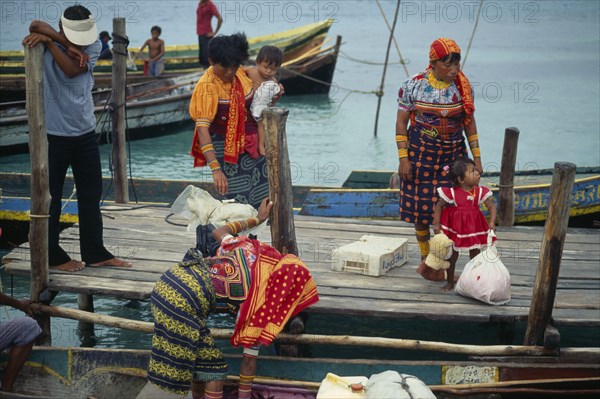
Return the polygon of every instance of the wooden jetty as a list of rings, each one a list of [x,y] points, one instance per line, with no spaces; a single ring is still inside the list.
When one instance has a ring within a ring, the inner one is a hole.
[[[419,260],[419,252],[414,239],[414,227],[398,221],[373,221],[350,219],[296,216],[294,220],[299,254],[310,268],[319,289],[320,301],[309,308],[309,312],[334,313],[347,315],[480,322],[496,321],[509,322],[525,321],[528,316],[543,234],[543,227],[499,227],[497,233],[501,259],[510,271],[512,280],[512,301],[506,306],[494,307],[451,293],[444,293],[440,289],[441,284],[424,280],[416,271]],[[195,232],[187,232],[185,218],[170,216],[169,208],[122,205],[103,208],[106,246],[117,256],[133,262],[132,269],[87,267],[80,273],[67,273],[50,270],[49,290],[91,295],[101,294],[130,299],[148,299],[155,282],[164,271],[181,259],[186,250],[195,245]],[[569,229],[566,236],[552,319],[556,326],[600,326],[600,230]],[[409,239],[409,260],[406,264],[379,277],[331,271],[332,252],[341,246],[357,240],[364,234],[370,234]],[[30,275],[29,246],[26,242],[4,257],[6,273]],[[79,258],[78,228],[76,224],[61,233],[61,244],[74,258]],[[460,271],[469,257],[463,253],[456,268]],[[266,229],[258,238],[271,243],[270,232]]]

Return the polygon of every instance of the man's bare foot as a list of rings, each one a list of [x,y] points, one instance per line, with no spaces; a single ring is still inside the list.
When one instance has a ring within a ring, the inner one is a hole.
[[[441,288],[441,290],[446,291],[450,291],[454,289],[455,284],[453,283],[447,283],[446,285]]]
[[[132,263],[121,260],[115,257],[104,261],[91,264],[88,264],[88,266],[93,267],[101,267],[106,266],[119,267],[123,267],[127,268],[132,266]]]
[[[54,266],[50,266],[50,269],[71,272],[77,272],[83,270],[85,266],[85,263],[71,259],[67,262],[59,265]]]

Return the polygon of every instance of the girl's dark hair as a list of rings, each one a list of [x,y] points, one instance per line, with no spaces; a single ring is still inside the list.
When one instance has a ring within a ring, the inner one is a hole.
[[[281,49],[275,46],[265,45],[260,49],[258,54],[256,58],[256,64],[261,63],[266,61],[270,65],[272,65],[276,67],[280,67],[283,61],[283,54]]]
[[[461,58],[461,54],[459,53],[451,52],[453,53],[450,53],[444,57],[438,60],[438,61],[443,62],[452,62],[450,63],[460,62]]]
[[[86,20],[90,18],[91,13],[88,9],[83,6],[79,5],[74,5],[65,9],[63,15],[66,19],[71,20]]]
[[[154,26],[151,28],[151,32],[157,31],[158,33],[159,36],[162,32],[161,28],[158,26]]]
[[[459,178],[463,178],[468,169],[468,165],[475,165],[475,163],[472,159],[468,158],[459,158],[450,165],[449,172],[449,176],[450,180],[455,184],[453,185],[459,185]]]
[[[249,46],[248,42],[244,33],[237,33],[228,36],[224,35],[219,35],[214,37],[209,41],[208,48],[208,58],[214,63],[226,68],[234,66],[239,66],[246,62],[249,56],[248,52]]]

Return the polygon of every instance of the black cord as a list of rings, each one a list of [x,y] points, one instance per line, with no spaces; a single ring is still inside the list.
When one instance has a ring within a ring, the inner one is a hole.
[[[174,213],[170,213],[164,218],[165,222],[166,222],[172,225],[177,226],[186,226],[188,225],[184,224],[172,222],[168,219],[172,216],[174,216]]]

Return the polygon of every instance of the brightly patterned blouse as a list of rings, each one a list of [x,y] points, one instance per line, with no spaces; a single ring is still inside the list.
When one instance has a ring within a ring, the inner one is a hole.
[[[438,137],[445,140],[462,132],[462,125],[465,114],[461,96],[455,83],[451,83],[445,88],[435,88],[436,81],[430,69],[405,81],[401,86],[398,93],[398,108],[410,113],[411,127],[419,129],[421,133],[427,134],[431,137]]]

